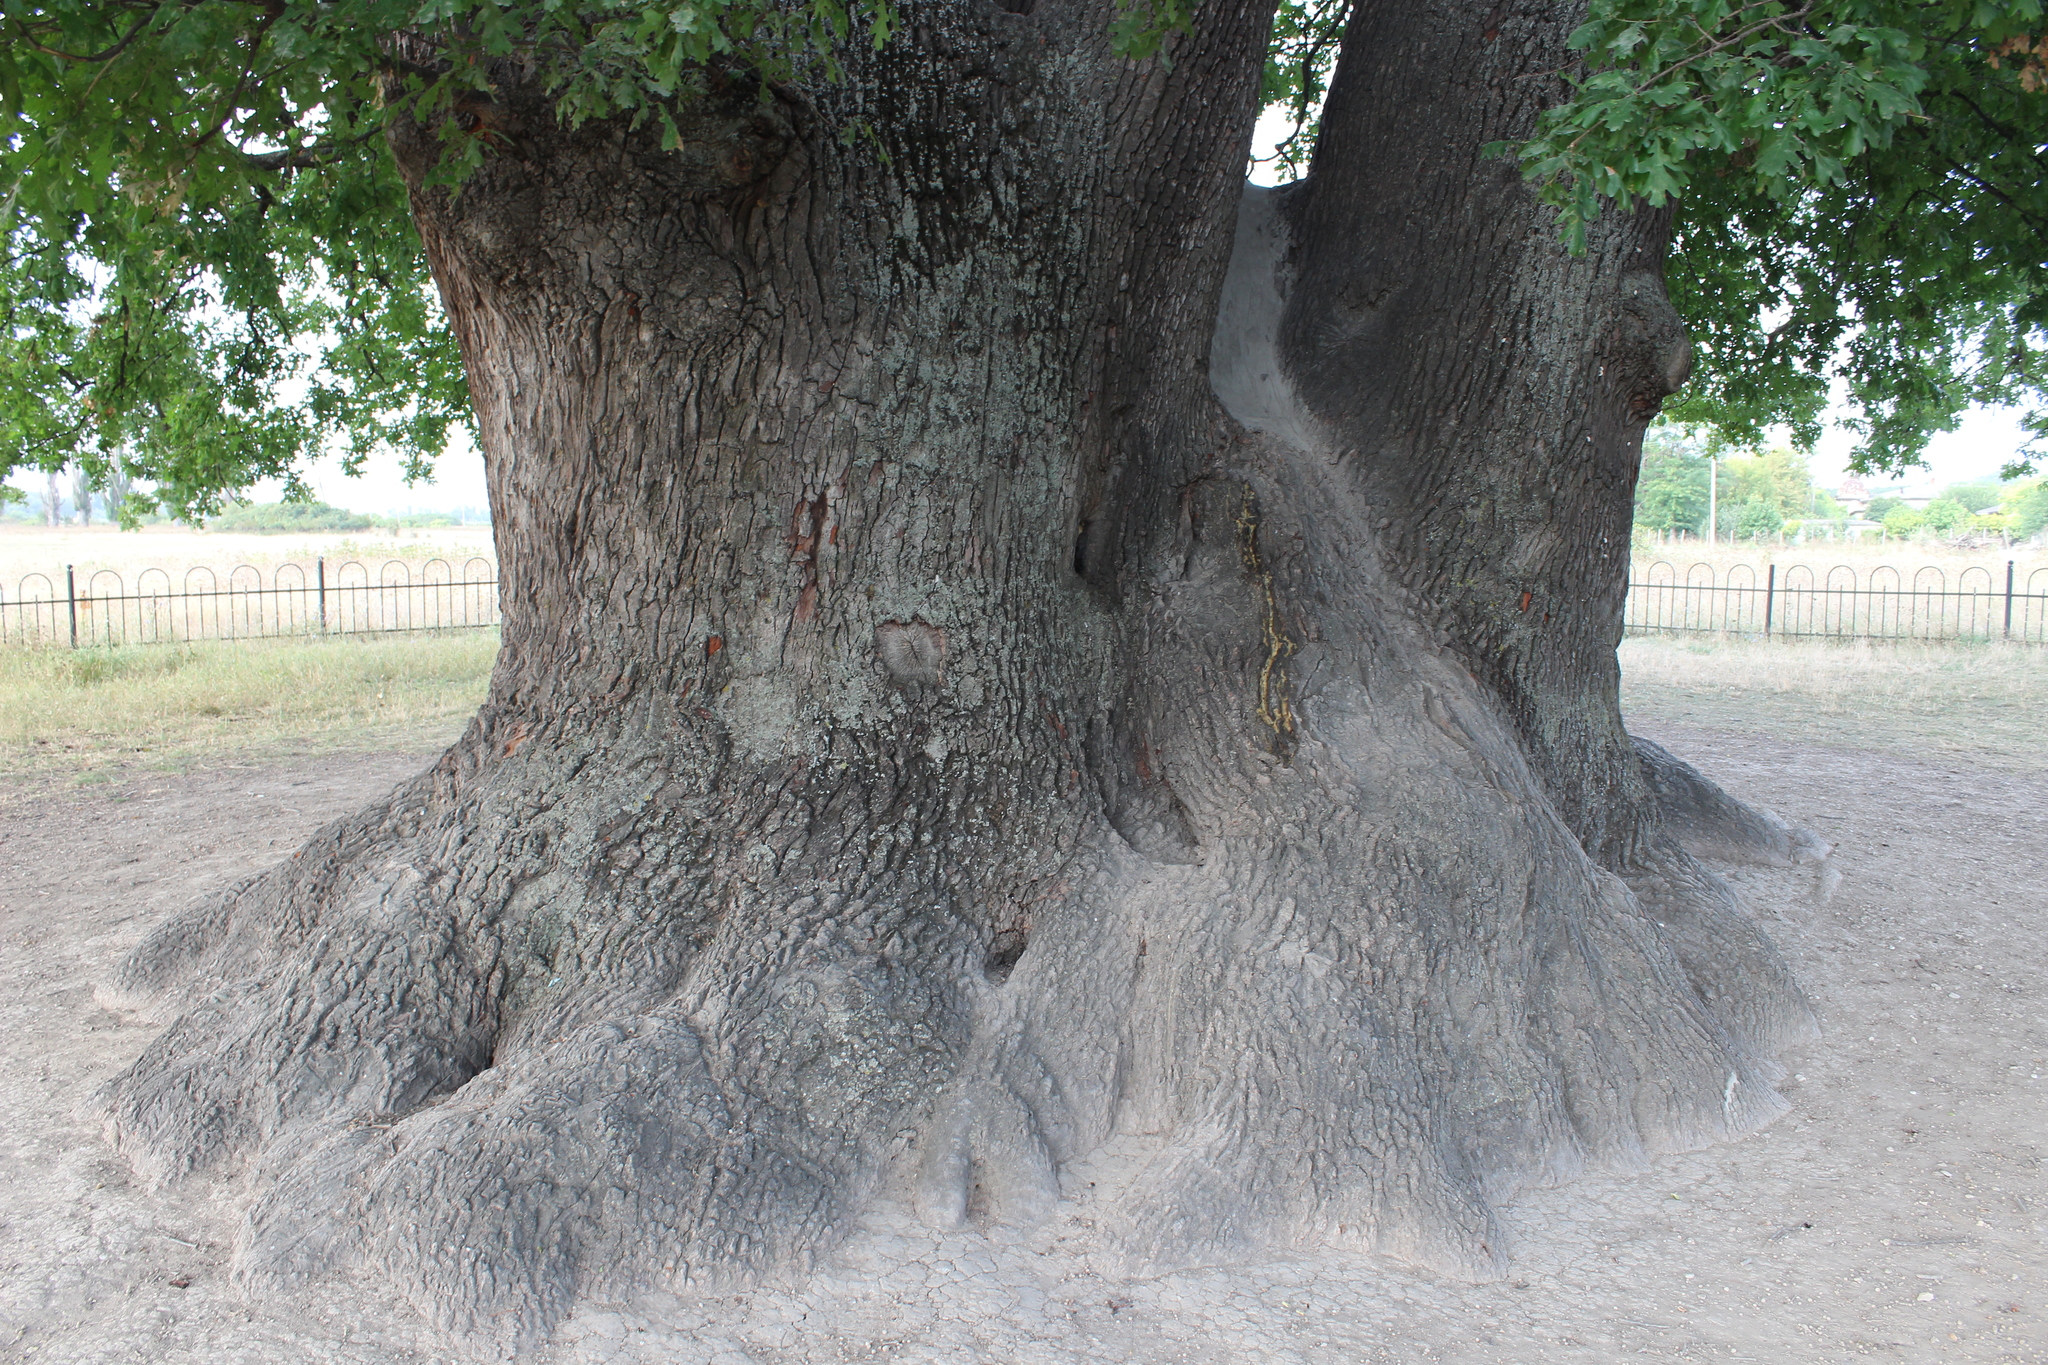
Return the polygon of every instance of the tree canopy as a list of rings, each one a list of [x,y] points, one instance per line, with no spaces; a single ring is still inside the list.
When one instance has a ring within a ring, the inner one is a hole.
[[[337,449],[352,465],[383,449],[424,473],[467,411],[461,372],[381,133],[396,114],[440,114],[451,183],[493,151],[489,64],[518,59],[543,72],[562,119],[655,121],[673,142],[676,111],[710,91],[795,90],[856,138],[862,111],[831,100],[838,51],[888,40],[895,14],[882,0],[662,4],[386,0],[254,7],[222,0],[7,3],[0,5],[0,471],[80,461],[97,484],[113,475],[149,479],[164,511],[195,516],[262,477],[296,481],[316,453]],[[1581,60],[1555,75],[1559,100],[1515,154],[1575,241],[1597,213],[1676,205],[1671,287],[1700,361],[1671,414],[1747,444],[1779,422],[1810,446],[1834,385],[1842,385],[1862,427],[1859,468],[1899,468],[1972,403],[2039,403],[2048,379],[2047,33],[2038,0],[1598,0],[1574,41]],[[1334,0],[1282,0],[1267,66],[1264,97],[1298,119],[1276,158],[1302,170],[1347,7]],[[1172,60],[1177,30],[1203,21],[1184,0],[1139,0],[1116,23],[1118,45],[1134,59]],[[432,62],[403,61],[383,34],[431,34]]]
[[[2041,173],[2048,132],[2048,47],[2039,4],[1841,0],[1796,5],[1690,0],[1601,0],[1573,41],[1588,53],[1570,102],[1551,111],[1521,157],[1571,229],[1603,204],[1678,204],[1669,284],[1703,362],[1670,413],[1751,445],[1770,423],[1789,422],[1802,445],[1813,443],[1832,380],[1840,379],[1861,427],[1860,468],[1895,468],[1916,458],[1929,434],[1949,428],[1968,405],[2039,402],[2048,324],[2048,190]]]

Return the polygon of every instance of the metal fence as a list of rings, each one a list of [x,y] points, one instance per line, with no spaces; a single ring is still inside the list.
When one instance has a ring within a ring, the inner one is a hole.
[[[268,576],[246,564],[221,575],[206,567],[187,569],[178,579],[162,568],[141,570],[132,585],[114,570],[25,575],[11,590],[0,583],[0,645],[104,645],[475,628],[500,624],[497,567],[489,558],[472,557],[457,566],[437,557],[417,566],[391,559],[374,571],[360,561],[277,565]],[[1940,640],[2013,640],[2048,645],[2048,566],[2019,577],[2011,560],[2000,574],[1975,565],[1954,576],[1933,565],[1908,572],[1889,567],[1734,566],[1721,573],[1701,562],[1682,570],[1662,559],[1636,568],[1627,598],[1626,625],[1631,633],[1733,633],[1795,637]]]
[[[177,577],[160,568],[141,569],[132,584],[113,569],[81,574],[68,565],[59,576],[29,573],[10,590],[0,583],[0,646],[67,645],[71,647],[300,636],[383,633],[482,627],[498,625],[497,568],[491,560],[473,556],[458,567],[438,557],[418,566],[392,559],[375,570],[359,561],[278,564],[266,575],[254,566],[241,565],[221,575],[211,568],[194,567]]]
[[[1859,572],[1846,564],[1819,570],[1804,565],[1734,566],[1719,575],[1712,566],[1698,562],[1682,571],[1668,561],[1656,561],[1632,573],[1625,620],[1630,633],[1733,633],[1808,638],[1968,641],[2010,640],[2048,645],[2048,567],[2031,569],[2023,578],[2008,560],[2001,575],[1988,567],[1968,566],[1954,576],[1934,565],[1908,572],[1885,565]]]

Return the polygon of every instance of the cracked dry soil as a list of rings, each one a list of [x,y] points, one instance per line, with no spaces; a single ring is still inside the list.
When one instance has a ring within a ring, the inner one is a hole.
[[[1464,1285],[1353,1254],[1290,1258],[1131,1282],[1104,1273],[1089,1226],[1067,1217],[1009,1241],[935,1234],[886,1209],[876,1213],[818,1276],[708,1300],[585,1305],[542,1358],[552,1361],[790,1365],[863,1360],[1031,1362],[1466,1362],[1751,1361],[2048,1362],[2048,779],[1664,724],[1641,728],[1727,785],[1834,840],[1843,884],[1821,905],[1806,873],[1734,873],[1813,995],[1824,1036],[1789,1057],[1791,1115],[1746,1140],[1525,1196],[1510,1212],[1519,1241],[1514,1276],[1498,1284]],[[323,757],[146,777],[86,790],[18,781],[0,786],[0,1360],[48,1362],[406,1362],[462,1359],[370,1280],[338,1279],[277,1301],[248,1302],[227,1276],[240,1192],[204,1181],[161,1192],[137,1186],[78,1105],[137,1054],[153,1031],[96,1005],[92,987],[148,928],[198,895],[289,853],[319,824],[368,800],[428,761],[429,754]]]

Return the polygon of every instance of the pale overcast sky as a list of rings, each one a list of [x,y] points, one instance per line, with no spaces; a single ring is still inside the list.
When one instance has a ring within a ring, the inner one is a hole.
[[[483,509],[488,505],[481,454],[460,435],[436,466],[433,481],[407,487],[402,475],[402,464],[395,456],[368,460],[361,477],[351,478],[342,473],[338,459],[318,460],[306,478],[320,502],[367,514],[385,515],[407,512],[451,512],[461,509]],[[16,471],[6,482],[39,497],[45,486],[45,476],[36,471]],[[267,480],[248,490],[248,500],[259,503],[277,502],[281,496],[282,484]],[[67,475],[64,492],[69,496],[69,480]]]
[[[1908,484],[1931,483],[1939,485],[1980,480],[1996,480],[2001,467],[2015,458],[2026,438],[2019,410],[1977,408],[1967,413],[1957,430],[1932,437],[1926,453],[1927,470],[1911,470],[1897,480]],[[1817,485],[1831,488],[1847,477],[1846,462],[1855,440],[1852,434],[1831,428],[1818,444],[1809,465]],[[1867,480],[1874,487],[1889,482],[1881,477]],[[2036,459],[2037,467],[2048,468],[2048,461]]]
[[[480,453],[459,430],[436,466],[432,481],[408,486],[402,476],[402,465],[394,458],[368,460],[360,477],[351,478],[341,472],[338,460],[321,460],[306,477],[318,500],[349,510],[380,515],[407,511],[451,512],[461,508],[484,508],[487,504],[484,464]],[[276,501],[282,490],[277,484],[262,484],[250,492],[251,501]]]

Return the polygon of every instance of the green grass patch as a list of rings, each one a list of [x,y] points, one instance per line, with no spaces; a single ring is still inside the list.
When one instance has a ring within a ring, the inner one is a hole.
[[[2002,644],[1756,640],[1736,637],[1630,637],[1620,648],[1623,708],[1631,718],[1763,734],[1779,738],[2025,771],[2048,769],[2040,732],[2048,710],[2048,649]]]
[[[423,635],[195,643],[190,645],[0,651],[0,773],[107,778],[132,767],[177,768],[226,757],[430,747],[454,740],[483,698],[499,640],[494,630]]]
[[[495,630],[406,636],[271,640],[91,649],[0,650],[0,772],[100,780],[132,768],[182,769],[196,763],[317,752],[367,752],[427,748],[453,741],[483,698],[498,644]],[[1630,638],[1621,647],[1623,705],[1630,718],[2031,771],[2048,769],[2040,728],[2048,712],[2048,650],[1996,645],[1766,641],[1705,636]]]

